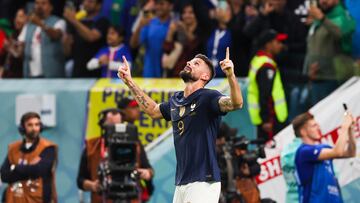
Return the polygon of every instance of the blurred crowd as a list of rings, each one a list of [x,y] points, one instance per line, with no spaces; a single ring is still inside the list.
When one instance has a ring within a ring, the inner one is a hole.
[[[216,77],[225,77],[218,64],[225,56],[225,47],[230,47],[230,55],[235,65],[236,76],[245,77],[249,76],[250,62],[257,53],[264,48],[264,41],[261,37],[266,31],[273,30],[282,36],[279,51],[272,57],[280,73],[288,105],[290,118],[299,113],[304,111],[330,93],[344,81],[360,72],[360,29],[355,25],[360,19],[357,9],[360,3],[355,1],[329,0],[185,0],[104,0],[24,0],[18,1],[0,0],[0,78],[85,78],[116,77],[117,70],[123,61],[122,55],[131,63],[133,75],[137,77],[165,78],[176,77],[190,59],[199,52],[208,56],[216,67]]]

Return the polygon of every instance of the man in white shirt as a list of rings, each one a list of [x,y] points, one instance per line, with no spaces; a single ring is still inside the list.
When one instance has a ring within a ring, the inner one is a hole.
[[[24,63],[23,67],[24,77],[44,77],[48,78],[55,77],[64,77],[64,55],[61,42],[61,39],[65,30],[65,21],[55,16],[51,15],[53,8],[51,0],[35,0],[35,4],[34,13],[30,15],[29,23],[26,24],[19,35],[18,40],[23,43],[24,52]]]

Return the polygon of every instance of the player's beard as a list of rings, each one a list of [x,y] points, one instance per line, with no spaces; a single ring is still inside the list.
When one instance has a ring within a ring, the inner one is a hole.
[[[179,74],[181,78],[182,78],[185,83],[190,82],[196,81],[196,77],[195,79],[191,74],[191,72],[183,70],[179,73]]]

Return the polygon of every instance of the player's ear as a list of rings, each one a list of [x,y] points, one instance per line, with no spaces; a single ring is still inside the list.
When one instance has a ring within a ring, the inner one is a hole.
[[[208,73],[203,73],[200,77],[201,80],[205,81],[209,81],[210,77]]]

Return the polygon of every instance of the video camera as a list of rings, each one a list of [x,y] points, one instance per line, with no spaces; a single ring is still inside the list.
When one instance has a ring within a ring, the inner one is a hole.
[[[114,125],[101,125],[101,134],[105,142],[105,150],[106,148],[105,156],[100,163],[98,170],[98,174],[101,186],[102,186],[102,193],[107,199],[118,200],[130,200],[138,197],[139,192],[138,189],[138,180],[139,176],[136,170],[136,166],[138,158],[137,150],[138,142],[136,126],[129,124],[118,124]]]
[[[261,168],[257,161],[258,158],[265,158],[266,156],[264,148],[264,144],[263,140],[250,140],[245,137],[246,136],[242,136],[240,137],[235,139],[233,146],[236,155],[239,168],[244,164],[247,164],[249,169],[249,174],[245,174],[240,170],[238,174],[241,177],[254,177],[260,174]],[[252,150],[249,150],[249,145],[256,145],[256,148]]]

